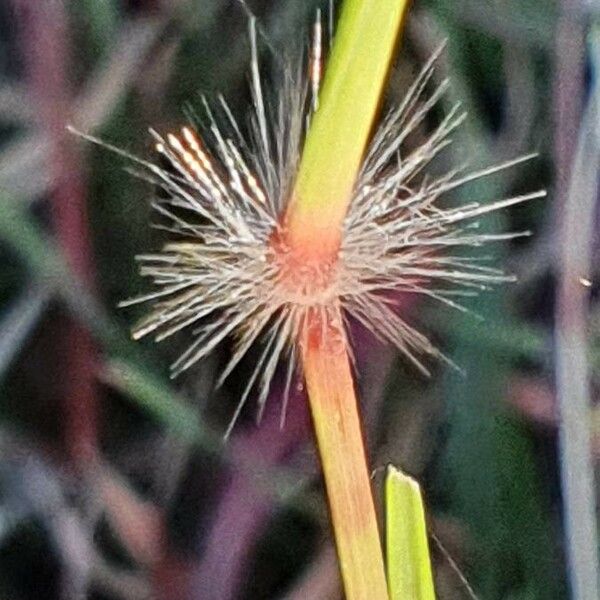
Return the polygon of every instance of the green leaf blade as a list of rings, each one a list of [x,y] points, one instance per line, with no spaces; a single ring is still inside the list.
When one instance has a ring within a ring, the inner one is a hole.
[[[435,596],[424,508],[420,488],[416,481],[390,465],[387,471],[385,486],[387,570],[388,585],[391,600],[435,600]]]

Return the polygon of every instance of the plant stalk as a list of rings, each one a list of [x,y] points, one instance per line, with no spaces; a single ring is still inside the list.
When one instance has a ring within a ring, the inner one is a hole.
[[[341,240],[343,224],[375,119],[409,0],[345,0],[343,5],[319,97],[319,107],[313,117],[304,147],[292,198],[286,217],[286,237],[296,265],[315,273],[317,281],[323,274],[335,272]],[[383,557],[352,373],[340,313],[330,322],[318,310],[308,318],[301,342],[304,373],[327,491],[343,583],[347,600],[388,600],[388,595]]]
[[[401,30],[409,0],[344,0],[319,97],[319,107],[313,117],[304,148],[292,200],[288,214],[288,239],[292,247],[324,254],[335,255],[339,248],[342,225],[371,132]]]
[[[578,600],[591,600],[600,597],[600,567],[598,559],[598,534],[596,504],[597,483],[595,477],[590,428],[591,403],[590,376],[588,358],[590,283],[593,261],[592,250],[598,192],[597,176],[600,166],[600,86],[595,77],[588,103],[581,122],[569,189],[563,207],[560,222],[559,276],[556,299],[556,385],[560,416],[559,436],[567,563],[572,597]],[[589,33],[590,57],[593,75],[597,76],[600,68],[600,26],[596,25]]]
[[[333,327],[322,336],[310,337],[304,348],[303,361],[309,401],[323,469],[340,566],[347,600],[387,600],[388,596],[382,551],[361,427],[361,423],[348,356],[344,346],[335,343],[335,338],[340,335],[338,327]]]

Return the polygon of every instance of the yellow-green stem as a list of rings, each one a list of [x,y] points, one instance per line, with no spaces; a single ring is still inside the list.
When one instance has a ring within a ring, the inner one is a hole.
[[[316,112],[307,137],[286,222],[286,235],[295,263],[313,268],[315,273],[334,272],[341,239],[342,226],[380,102],[387,75],[401,29],[408,0],[345,0],[343,5]],[[387,600],[388,595],[383,558],[361,428],[361,424],[347,350],[340,334],[341,317],[338,313],[337,324],[321,323],[318,317],[308,323],[303,342],[302,358],[313,420],[323,468],[343,581],[347,600]]]
[[[306,346],[303,353],[303,360],[308,393],[327,491],[340,567],[347,600],[387,600],[388,594],[381,545],[366,458],[360,419],[348,357],[344,347],[338,344],[312,340]],[[330,340],[339,334],[339,330],[325,331],[325,340]]]
[[[288,236],[293,247],[318,248],[320,252],[337,252],[342,224],[381,99],[383,90],[409,0],[344,0],[319,99],[319,108],[313,118],[303,152],[289,214]]]

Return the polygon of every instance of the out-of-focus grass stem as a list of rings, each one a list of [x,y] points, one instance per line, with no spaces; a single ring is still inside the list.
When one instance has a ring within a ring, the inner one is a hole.
[[[568,570],[572,597],[577,600],[596,600],[600,595],[595,488],[590,429],[591,415],[587,333],[588,327],[589,275],[591,268],[591,248],[598,191],[598,174],[600,166],[600,84],[597,79],[600,74],[600,29],[597,25],[590,33],[590,57],[594,74],[594,82],[581,125],[569,188],[559,225],[559,275],[556,310],[556,382],[560,413],[560,445],[565,529],[567,541]]]
[[[69,79],[70,59],[70,34],[67,10],[63,2],[55,2],[51,11],[42,11],[18,0],[13,0],[21,29],[22,49],[29,92],[35,103],[36,120],[51,142],[46,162],[54,182],[50,197],[51,214],[58,245],[67,262],[88,288],[93,289],[95,276],[88,226],[84,176],[80,167],[80,161],[72,141],[67,137],[66,124],[72,99],[72,92]],[[65,417],[65,444],[69,458],[74,466],[82,468],[97,457],[97,393],[94,375],[97,363],[96,349],[89,333],[78,321],[68,318],[64,323],[59,349],[62,360],[63,376],[60,385]]]

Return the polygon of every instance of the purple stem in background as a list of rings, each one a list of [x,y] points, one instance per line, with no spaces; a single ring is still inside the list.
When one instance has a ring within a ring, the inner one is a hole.
[[[80,158],[66,130],[72,99],[70,76],[70,49],[68,11],[63,0],[40,2],[13,0],[21,37],[24,68],[30,96],[35,104],[37,126],[51,143],[46,159],[52,179],[50,198],[51,215],[56,239],[65,260],[89,291],[93,289],[94,269],[87,214],[86,184],[82,171]],[[83,472],[96,457],[97,413],[97,393],[95,382],[97,363],[96,350],[89,332],[70,315],[63,320],[61,340],[57,340],[57,351],[61,353],[62,369],[51,382],[59,389],[64,410],[64,440],[68,456],[72,464]]]
[[[206,545],[206,549],[199,567],[192,577],[191,598],[211,598],[215,600],[234,599],[242,583],[248,564],[249,554],[275,511],[275,500],[256,483],[255,474],[247,473],[241,468],[233,471],[228,485],[220,501]],[[276,400],[281,393],[273,393],[268,403],[270,407],[259,427],[236,435],[231,442],[233,457],[253,458],[268,467],[282,464],[304,445],[310,434],[310,423],[307,404],[303,393],[294,390],[290,395],[285,429],[280,428],[280,405]]]

